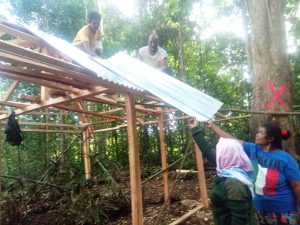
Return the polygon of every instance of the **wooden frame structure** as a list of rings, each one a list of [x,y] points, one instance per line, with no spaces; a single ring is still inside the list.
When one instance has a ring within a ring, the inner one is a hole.
[[[12,108],[17,115],[42,115],[46,116],[55,115],[66,115],[70,112],[78,113],[80,123],[74,124],[26,121],[26,116],[19,123],[23,131],[35,132],[79,134],[83,128],[84,130],[82,134],[83,152],[85,167],[85,174],[87,179],[91,178],[91,167],[89,147],[89,141],[95,134],[106,130],[94,130],[94,124],[108,124],[114,121],[123,122],[118,127],[127,127],[128,135],[132,212],[132,225],[143,225],[143,216],[139,153],[136,129],[137,125],[143,125],[146,117],[151,116],[156,116],[158,120],[153,122],[159,124],[159,130],[162,165],[163,170],[167,168],[167,160],[164,139],[164,114],[177,110],[170,108],[163,110],[160,106],[164,101],[144,91],[139,91],[109,82],[99,77],[93,72],[76,64],[42,40],[23,30],[17,28],[5,21],[0,20],[0,32],[2,39],[0,39],[0,78],[12,80],[11,84],[0,101],[0,123],[4,124],[10,113],[7,109]],[[198,151],[196,151],[199,176],[199,185],[201,189],[201,202],[207,206],[207,195],[203,165]],[[40,90],[40,94],[36,96],[21,95],[17,99],[13,94],[21,82],[31,84]],[[164,199],[168,202],[169,196],[168,175],[166,170],[163,174],[164,190]],[[110,110],[101,112],[93,110],[89,107],[90,103],[109,105]],[[137,102],[136,97],[143,100]],[[107,127],[107,131],[112,129]]]

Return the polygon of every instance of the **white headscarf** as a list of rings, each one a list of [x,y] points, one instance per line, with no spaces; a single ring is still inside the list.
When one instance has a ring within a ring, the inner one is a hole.
[[[254,177],[253,168],[250,160],[244,151],[242,146],[237,140],[224,138],[220,138],[218,143],[216,147],[216,153],[217,173],[219,177],[229,177],[237,179],[248,186],[253,194],[253,185]]]

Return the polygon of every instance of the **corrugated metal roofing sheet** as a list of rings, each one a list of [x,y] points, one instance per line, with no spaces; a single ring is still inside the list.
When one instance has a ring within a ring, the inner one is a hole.
[[[158,97],[162,99],[167,103],[196,118],[201,121],[211,119],[223,103],[186,84],[162,72],[147,65],[146,64],[123,53],[119,53],[107,60],[107,63],[112,68],[117,68],[123,72],[118,74],[121,76],[126,76],[128,80]]]
[[[95,59],[63,40],[21,23],[21,26],[46,42],[54,48],[61,52],[88,69],[93,71],[100,77],[105,80],[134,89],[145,90],[160,98],[167,103],[177,108],[187,114],[196,118],[201,121],[207,120],[213,117],[222,104],[221,102],[186,84],[168,75],[150,67],[142,62],[123,53],[119,53],[112,57],[106,60],[100,59]]]

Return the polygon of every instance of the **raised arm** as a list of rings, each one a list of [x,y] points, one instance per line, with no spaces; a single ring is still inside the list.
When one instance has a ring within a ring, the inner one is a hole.
[[[242,145],[243,141],[236,138],[219,127],[220,126],[215,125],[212,121],[208,121],[205,123],[207,128],[211,129],[214,133],[220,137],[234,139],[238,141],[239,141]]]
[[[216,164],[216,150],[210,145],[208,143],[204,137],[204,129],[200,127],[199,126],[197,121],[195,120],[191,120],[189,124],[189,127],[191,131],[193,137],[196,143],[199,147],[205,158],[207,158],[211,163]]]

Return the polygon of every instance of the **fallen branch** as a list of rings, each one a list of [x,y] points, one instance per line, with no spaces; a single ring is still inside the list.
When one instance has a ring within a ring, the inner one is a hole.
[[[168,225],[177,225],[183,222],[195,213],[201,209],[204,208],[204,205],[201,205],[191,210],[187,213],[182,216],[171,223]]]

